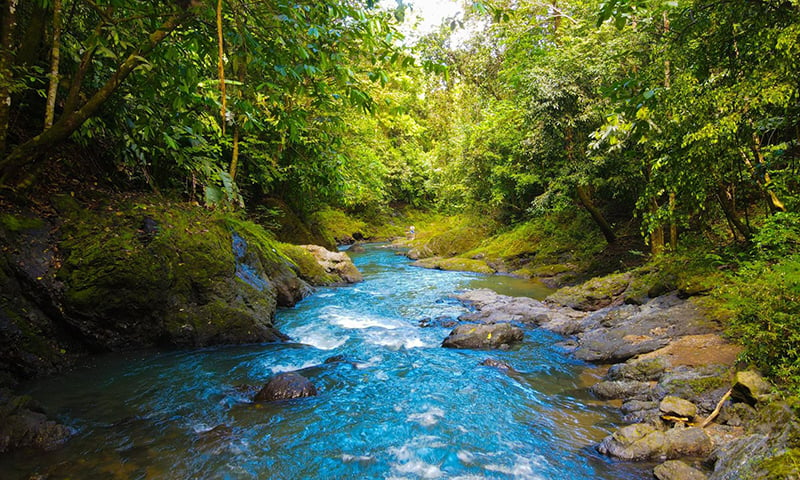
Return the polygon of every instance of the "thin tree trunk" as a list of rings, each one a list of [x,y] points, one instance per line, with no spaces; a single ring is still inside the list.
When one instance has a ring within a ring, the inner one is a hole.
[[[750,161],[747,155],[743,151],[742,156],[744,161],[749,170],[763,191],[769,208],[773,213],[778,211],[785,212],[786,210],[785,204],[778,198],[774,191],[769,188],[771,182],[771,178],[765,167],[763,177],[759,176],[754,165]],[[753,154],[758,166],[763,166],[765,161],[761,147],[761,140],[757,133],[753,132]]]
[[[741,222],[736,213],[733,201],[729,194],[728,190],[722,185],[718,185],[717,195],[718,201],[729,224],[733,226],[734,230],[732,232],[735,239],[737,231],[745,240],[749,240],[752,235],[752,231],[748,226]]]
[[[223,35],[222,12],[222,8],[223,4],[222,0],[218,0],[217,5],[216,15],[218,42],[218,73],[220,93],[221,102],[220,113],[221,119],[220,119],[222,135],[225,136],[226,116],[226,90],[224,70],[224,42]]]
[[[179,25],[187,18],[189,12],[180,12],[172,15],[154,32],[147,39],[136,51],[132,52],[100,89],[78,110],[63,115],[49,128],[30,140],[18,146],[7,156],[0,161],[0,184],[5,184],[19,174],[25,162],[29,162],[57,143],[66,139],[73,133],[105,103],[132,71],[144,61],[144,57],[148,54]]]
[[[670,250],[673,252],[677,251],[678,239],[678,234],[677,223],[675,218],[676,202],[676,195],[674,192],[670,192],[669,197],[670,225],[670,236],[669,240]]]
[[[575,186],[582,205],[590,214],[595,222],[601,230],[608,244],[610,244],[617,240],[613,230],[592,200],[589,191],[585,186],[579,184]]]
[[[651,254],[654,256],[660,255],[664,251],[665,245],[664,227],[659,223],[658,226],[653,229],[650,234],[650,238]],[[656,198],[651,198],[650,213],[654,218],[657,214],[659,207]]]
[[[0,154],[4,153],[6,149],[7,136],[10,119],[11,103],[11,89],[13,81],[12,68],[14,64],[14,51],[12,43],[17,22],[17,16],[18,0],[7,0],[3,3],[2,12],[2,20],[0,24]]]
[[[61,27],[61,0],[54,0],[53,9],[53,31],[51,57],[51,65],[50,80],[46,104],[45,118],[44,125],[45,129],[49,128],[53,125],[57,92],[58,88],[59,76],[60,47]]]

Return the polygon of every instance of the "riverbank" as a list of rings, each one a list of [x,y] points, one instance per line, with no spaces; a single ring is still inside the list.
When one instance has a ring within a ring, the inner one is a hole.
[[[791,478],[791,463],[800,426],[792,403],[781,402],[771,386],[755,371],[738,369],[737,359],[743,348],[722,337],[722,323],[693,298],[683,298],[673,293],[654,298],[640,306],[617,302],[621,297],[612,298],[610,305],[577,309],[564,303],[564,296],[556,293],[543,302],[528,298],[506,297],[487,290],[473,290],[457,297],[475,308],[475,312],[461,317],[463,321],[493,324],[506,322],[526,324],[565,335],[564,348],[579,359],[610,367],[602,379],[589,388],[600,399],[617,402],[628,425],[616,431],[596,446],[600,453],[628,461],[660,462],[653,472],[658,480],[743,478],[750,479]],[[588,292],[580,305],[590,305]]]
[[[286,341],[287,337],[274,326],[275,309],[294,305],[318,286],[360,281],[360,274],[346,255],[310,245],[300,246],[279,242],[266,229],[232,212],[213,210],[151,196],[86,190],[77,194],[59,194],[27,204],[0,203],[0,336],[0,452],[22,447],[57,448],[71,435],[69,429],[49,420],[34,399],[12,393],[17,383],[65,371],[86,357],[100,353],[152,348],[200,348],[205,346]]]

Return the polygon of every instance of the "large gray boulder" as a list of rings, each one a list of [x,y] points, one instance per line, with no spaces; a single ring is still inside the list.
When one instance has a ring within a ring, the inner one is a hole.
[[[488,349],[507,348],[514,344],[521,342],[524,336],[523,331],[519,328],[507,323],[499,323],[497,324],[465,324],[457,326],[442,343],[443,347],[448,348],[471,349]]]
[[[317,389],[310,380],[297,373],[288,372],[279,374],[269,380],[267,384],[255,395],[254,401],[273,401],[308,397],[317,395]]]

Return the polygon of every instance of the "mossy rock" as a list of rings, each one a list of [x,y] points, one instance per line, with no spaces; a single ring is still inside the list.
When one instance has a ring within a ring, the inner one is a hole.
[[[164,202],[149,204],[139,198],[111,199],[93,208],[71,208],[62,228],[61,250],[65,256],[58,277],[65,285],[63,308],[68,321],[94,349],[111,350],[165,343],[196,346],[209,344],[269,341],[278,338],[270,326],[276,305],[276,291],[268,272],[292,272],[281,264],[287,261],[277,251],[269,234],[261,228],[223,212],[211,212],[187,205]],[[232,244],[232,229],[240,230],[247,243],[247,252],[237,259]],[[261,280],[245,282],[237,266],[244,264]],[[143,229],[145,219],[156,228]]]
[[[632,272],[630,284],[623,294],[626,303],[640,305],[644,304],[650,299],[666,294],[677,289],[677,277],[670,272],[654,268],[642,268]]]
[[[437,257],[419,260],[412,265],[424,268],[452,271],[463,271],[487,274],[492,274],[496,272],[482,260],[471,259],[459,257],[449,258],[444,258]]]
[[[594,278],[580,285],[572,287],[565,287],[547,297],[548,301],[554,303],[570,307],[578,310],[587,311],[594,311],[609,305],[620,295],[625,291],[630,282],[630,275],[626,273],[614,274],[603,277]]]
[[[284,244],[279,248],[291,261],[298,268],[298,275],[310,284],[316,286],[330,285],[335,283],[340,280],[336,276],[329,273],[321,266],[310,252],[304,248],[294,245]]]

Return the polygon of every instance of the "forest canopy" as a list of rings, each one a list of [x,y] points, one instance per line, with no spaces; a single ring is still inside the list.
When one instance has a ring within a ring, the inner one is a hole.
[[[78,145],[93,156],[96,173],[158,190],[171,190],[207,204],[242,204],[266,196],[283,198],[302,211],[328,204],[352,209],[377,208],[394,202],[450,210],[476,210],[508,223],[577,206],[587,211],[609,243],[615,240],[620,225],[634,218],[656,252],[677,244],[677,232],[722,217],[735,240],[752,240],[759,213],[792,215],[797,211],[799,7],[798,2],[592,0],[563,2],[517,1],[465,2],[464,14],[444,22],[439,29],[408,45],[399,28],[410,6],[380,7],[373,2],[217,1],[36,0],[4,2],[0,62],[0,139],[2,184],[13,191],[35,183],[43,164],[76,164],[62,152],[65,144]]]

